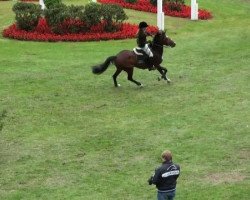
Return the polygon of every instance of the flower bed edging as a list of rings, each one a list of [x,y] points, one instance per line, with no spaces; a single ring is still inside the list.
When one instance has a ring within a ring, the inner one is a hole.
[[[138,29],[137,25],[135,25],[127,23],[123,23],[121,31],[119,31],[112,33],[102,32],[98,32],[93,30],[93,32],[74,34],[67,34],[59,35],[52,33],[47,24],[45,19],[41,18],[43,19],[40,19],[38,25],[35,30],[30,32],[28,31],[21,30],[17,28],[16,24],[14,24],[5,29],[4,28],[3,35],[5,37],[19,40],[38,41],[47,41],[51,42],[64,41],[90,41],[111,40],[126,39],[131,38],[135,38]],[[154,33],[157,31],[157,27],[151,26],[147,28],[149,32]]]

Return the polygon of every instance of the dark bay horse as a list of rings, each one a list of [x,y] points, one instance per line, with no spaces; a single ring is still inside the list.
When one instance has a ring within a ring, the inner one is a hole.
[[[139,82],[133,79],[133,71],[134,67],[136,67],[142,69],[146,69],[149,67],[144,63],[139,63],[137,57],[137,56],[134,51],[124,50],[120,52],[115,56],[111,56],[106,59],[104,63],[92,67],[92,72],[95,74],[100,74],[104,72],[108,67],[111,63],[114,63],[116,67],[116,71],[113,75],[113,79],[115,87],[121,86],[117,83],[117,77],[123,70],[127,72],[128,76],[128,80],[134,82],[137,86],[141,86],[143,85]],[[163,49],[164,45],[166,46],[175,47],[175,42],[170,39],[170,38],[166,36],[166,33],[162,31],[158,31],[154,37],[150,47],[154,56],[153,57],[153,64],[157,70],[158,70],[161,75],[161,79],[167,80],[169,83],[170,81],[171,80],[166,77],[167,69],[161,66],[162,61]]]

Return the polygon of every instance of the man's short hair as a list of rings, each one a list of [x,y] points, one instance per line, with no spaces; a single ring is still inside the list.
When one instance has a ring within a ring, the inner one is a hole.
[[[161,155],[163,160],[166,161],[171,161],[172,159],[172,155],[171,151],[167,150],[166,150],[164,151],[163,151],[162,155]]]

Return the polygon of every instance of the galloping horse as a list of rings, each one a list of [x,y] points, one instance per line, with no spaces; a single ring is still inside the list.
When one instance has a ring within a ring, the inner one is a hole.
[[[127,72],[128,76],[128,80],[134,82],[137,86],[141,86],[143,85],[139,82],[133,79],[133,68],[136,67],[142,69],[146,69],[149,67],[145,64],[147,63],[142,63],[138,62],[138,56],[134,51],[124,50],[120,52],[115,56],[111,56],[106,59],[104,63],[92,67],[92,72],[95,74],[100,74],[104,72],[108,67],[111,63],[114,63],[116,67],[116,71],[113,75],[113,79],[115,87],[121,86],[117,83],[117,77],[122,71],[123,70]],[[150,45],[150,47],[153,53],[153,64],[158,71],[160,72],[162,80],[163,79],[168,81],[166,82],[170,82],[166,75],[167,71],[167,69],[161,66],[162,61],[163,49],[164,45],[166,46],[175,47],[175,42],[173,41],[168,37],[166,35],[164,31],[158,31],[155,36],[154,35],[153,41]]]

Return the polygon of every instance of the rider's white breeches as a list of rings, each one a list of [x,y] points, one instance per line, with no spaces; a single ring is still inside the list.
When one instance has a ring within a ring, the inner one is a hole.
[[[153,57],[153,54],[151,50],[148,45],[149,44],[144,44],[146,45],[142,48],[141,48],[149,57]]]

